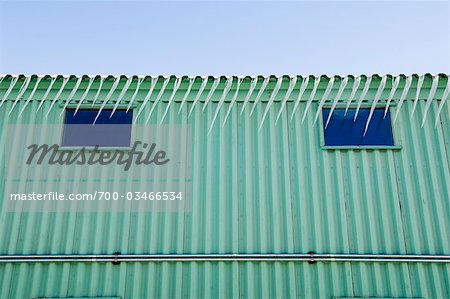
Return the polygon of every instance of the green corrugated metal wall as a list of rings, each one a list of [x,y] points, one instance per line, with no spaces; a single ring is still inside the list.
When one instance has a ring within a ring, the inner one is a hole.
[[[307,103],[302,99],[293,121],[289,120],[299,88],[294,90],[278,123],[275,122],[288,83],[284,83],[261,128],[260,123],[273,87],[273,81],[250,116],[252,102],[240,113],[246,93],[246,80],[226,124],[222,126],[230,101],[221,108],[212,131],[208,133],[222,90],[221,85],[204,111],[202,105],[197,104],[192,115],[188,118],[195,92],[191,93],[179,116],[178,111],[183,93],[183,84],[163,123],[189,123],[192,128],[192,161],[193,195],[191,212],[117,212],[87,213],[75,212],[53,213],[0,212],[0,254],[62,254],[161,253],[308,253],[450,254],[450,135],[450,105],[446,104],[440,115],[440,125],[434,126],[436,115],[445,84],[440,84],[423,129],[421,122],[431,82],[431,78],[426,78],[415,114],[410,118],[415,92],[413,87],[401,109],[399,120],[394,126],[396,143],[401,145],[401,150],[325,150],[320,147],[321,124],[314,122],[314,116],[326,85],[322,84],[305,121],[300,122]],[[450,264],[373,263],[231,262],[140,263],[136,262],[117,265],[97,263],[0,264],[0,298],[109,296],[136,297],[292,297],[323,298],[352,296],[450,298]],[[70,92],[70,86],[65,90],[47,118],[45,116],[58,89],[54,88],[37,113],[40,98],[45,94],[45,86],[39,89],[20,117],[23,101],[19,102],[8,116],[19,89],[14,90],[0,109],[0,120],[3,127],[12,123],[62,123],[61,104]],[[156,105],[149,123],[159,123],[166,108],[171,92],[170,83],[160,103]],[[156,91],[136,123],[144,123],[156,95]],[[99,99],[105,96],[111,83],[107,81]],[[371,88],[367,96],[368,102],[373,98],[376,88]],[[0,100],[7,89],[5,83],[0,86]],[[390,111],[395,112],[400,90]],[[133,91],[132,85],[123,100],[129,99]],[[145,93],[138,92],[138,108]],[[111,104],[120,93],[120,89],[113,94]],[[312,88],[308,88],[303,99],[308,98]],[[389,85],[382,98],[387,99]],[[330,100],[338,92],[334,88]],[[342,99],[349,98],[346,90]],[[87,99],[95,95],[95,88]]]

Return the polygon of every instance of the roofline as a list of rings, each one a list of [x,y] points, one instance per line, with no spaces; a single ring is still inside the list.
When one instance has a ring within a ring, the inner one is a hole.
[[[169,78],[169,77],[186,79],[199,78],[205,79],[206,78],[211,78],[215,79],[220,78],[237,78],[241,79],[250,78],[265,78],[269,77],[274,78],[287,77],[285,78],[299,77],[306,78],[304,77],[317,78],[331,78],[340,79],[348,77],[350,78],[363,77],[370,77],[381,78],[385,76],[390,77],[406,77],[410,76],[417,77],[421,76],[430,77],[440,76],[441,77],[448,77],[450,74],[442,73],[426,73],[422,74],[416,73],[407,74],[403,73],[395,74],[380,74],[376,73],[372,74],[361,74],[357,75],[349,74],[344,75],[336,74],[331,75],[327,74],[316,75],[312,74],[286,74],[278,75],[274,74],[266,75],[262,74],[254,75],[172,75],[163,75],[165,74],[153,75],[149,74],[143,75],[139,75],[135,74],[131,75],[119,74],[110,74],[106,75],[102,74],[84,74],[80,75],[72,74],[25,74],[0,74],[0,77],[38,77],[42,78],[49,77],[77,78],[81,77],[92,78],[115,78],[119,77],[124,78],[132,78],[130,77],[139,78]]]

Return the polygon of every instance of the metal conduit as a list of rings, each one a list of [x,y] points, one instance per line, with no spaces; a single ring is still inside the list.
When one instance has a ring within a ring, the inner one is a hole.
[[[70,255],[0,255],[0,263],[37,263],[60,262],[110,262],[114,263],[127,262],[307,262],[311,263],[320,262],[388,262],[427,263],[450,263],[450,255],[413,255],[391,254],[321,254],[310,253],[306,254],[116,254],[94,255],[90,254]]]

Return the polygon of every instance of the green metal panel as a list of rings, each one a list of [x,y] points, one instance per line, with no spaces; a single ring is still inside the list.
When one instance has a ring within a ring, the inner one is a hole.
[[[447,77],[441,80],[423,129],[421,123],[432,79],[426,76],[415,113],[411,116],[414,103],[416,77],[394,127],[396,143],[401,145],[401,149],[327,150],[320,147],[322,125],[313,121],[328,80],[324,78],[304,122],[302,118],[311,90],[311,83],[291,120],[301,80],[297,84],[278,122],[275,122],[288,86],[287,78],[262,124],[262,119],[275,84],[273,79],[251,115],[252,107],[260,82],[241,115],[250,80],[245,79],[228,119],[224,122],[234,89],[218,112],[214,125],[209,132],[224,86],[223,81],[202,113],[203,105],[210,83],[188,118],[199,85],[197,81],[185,106],[178,112],[188,81],[184,80],[164,120],[163,124],[186,123],[192,127],[192,162],[193,198],[191,212],[33,212],[0,212],[0,254],[70,254],[153,253],[358,253],[397,254],[450,254],[450,171],[450,108],[448,102],[441,111],[438,127],[434,125]],[[170,262],[152,263],[136,262],[117,265],[109,263],[74,263],[0,264],[0,298],[119,296],[124,298],[171,297],[291,297],[314,298],[347,297],[405,297],[450,298],[450,264],[380,263],[228,262]],[[14,89],[0,108],[0,121],[3,128],[8,124],[61,124],[63,106],[77,80],[73,77],[53,107],[52,102],[60,87],[59,79],[38,111],[50,79],[45,79],[25,108],[25,102],[33,87],[32,83],[18,103],[13,104],[20,86]],[[161,100],[155,107],[148,123],[159,124],[167,106],[173,84],[171,80]],[[133,123],[144,124],[161,86],[160,82],[140,116]],[[140,108],[150,85],[146,80],[136,98],[136,109]],[[106,81],[95,105],[101,104],[112,84],[112,77]],[[379,78],[375,78],[364,103],[370,104],[376,92]],[[86,98],[86,106],[95,98],[98,86],[97,79]],[[123,98],[123,105],[132,97],[137,82],[133,82]],[[73,99],[74,105],[82,95],[87,84],[85,79]],[[109,105],[114,104],[126,80],[122,80]],[[404,77],[394,98],[394,105],[398,102],[404,83]],[[8,88],[5,80],[0,86],[0,101]],[[384,104],[391,87],[389,82],[379,105]],[[91,177],[104,177],[108,174],[100,168]],[[112,188],[114,182],[100,182],[102,189]],[[348,100],[350,90],[346,89],[341,101]],[[334,87],[327,103],[332,101],[337,92]],[[6,139],[2,133],[1,142],[14,142]],[[362,90],[362,85],[355,96],[357,100]],[[393,105],[390,109],[394,113],[399,106]],[[2,177],[6,173],[2,162]],[[75,184],[63,181],[58,184]],[[30,136],[40,132],[30,131]]]

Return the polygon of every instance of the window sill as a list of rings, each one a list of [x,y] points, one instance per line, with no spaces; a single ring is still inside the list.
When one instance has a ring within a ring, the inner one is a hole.
[[[388,146],[373,146],[367,145],[369,146],[322,146],[320,147],[324,150],[401,150],[402,147],[400,145]]]
[[[60,146],[58,150],[59,151],[78,151],[83,149],[88,152],[93,151],[96,149],[94,146]],[[101,152],[110,151],[127,151],[131,150],[131,147],[99,147],[98,146],[97,151],[103,151]]]

